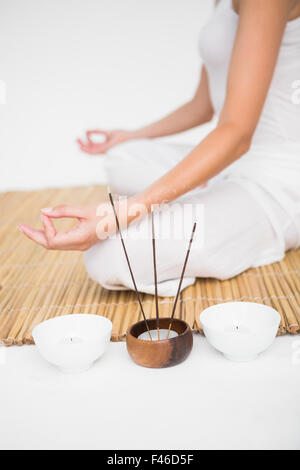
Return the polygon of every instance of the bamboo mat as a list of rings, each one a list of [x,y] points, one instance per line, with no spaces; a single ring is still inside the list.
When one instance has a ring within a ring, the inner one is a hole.
[[[106,290],[89,279],[85,271],[81,253],[71,252],[49,252],[27,240],[16,228],[17,223],[24,222],[37,226],[41,225],[39,212],[39,208],[61,204],[74,204],[95,203],[105,199],[106,189],[100,186],[26,192],[0,193],[0,340],[8,346],[14,344],[20,345],[33,343],[32,334],[33,327],[43,320],[64,314],[81,313],[90,313],[107,316],[113,323],[112,341],[125,340],[127,328],[141,317],[134,292],[115,292]],[[195,330],[200,331],[199,314],[205,308],[216,303],[233,300],[241,300],[258,302],[275,307],[281,314],[280,334],[300,332],[300,251],[288,253],[283,261],[272,265],[252,269],[230,280],[221,282],[209,279],[198,279],[196,284],[185,289],[178,304],[176,316],[185,320]],[[155,306],[152,295],[142,295],[146,316],[155,318]],[[160,298],[160,316],[169,316],[173,305],[173,298]],[[66,228],[66,221],[59,221],[57,228]]]

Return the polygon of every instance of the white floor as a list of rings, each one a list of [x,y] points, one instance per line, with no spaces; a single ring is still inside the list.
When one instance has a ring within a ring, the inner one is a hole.
[[[0,367],[1,386],[0,391],[0,449],[7,449],[174,449],[300,449],[300,364],[294,364],[300,344],[300,339],[289,336],[277,338],[273,346],[256,361],[244,364],[230,363],[209,346],[205,338],[196,335],[194,349],[188,360],[177,367],[161,370],[154,370],[138,367],[129,359],[125,343],[111,343],[105,356],[86,374],[75,376],[63,375],[40,358],[34,346],[1,350],[0,357],[3,363]]]

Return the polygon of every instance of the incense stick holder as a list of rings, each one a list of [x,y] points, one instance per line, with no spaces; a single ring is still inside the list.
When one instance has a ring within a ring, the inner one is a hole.
[[[176,332],[177,336],[167,339],[153,341],[140,339],[139,336],[147,330],[145,322],[141,321],[132,325],[128,331],[126,340],[128,352],[134,362],[142,366],[152,368],[164,368],[174,366],[184,361],[189,355],[193,346],[193,335],[191,329],[187,323],[182,320],[174,318],[172,325],[172,330]],[[170,318],[159,318],[159,329],[169,329]],[[156,330],[157,324],[157,319],[151,319],[147,321],[150,330]]]

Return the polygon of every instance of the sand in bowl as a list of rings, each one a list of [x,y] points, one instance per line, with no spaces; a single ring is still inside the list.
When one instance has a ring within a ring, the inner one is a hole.
[[[158,330],[156,329],[154,330],[150,330],[152,341],[163,340],[167,339],[169,329],[160,329],[159,332],[159,338],[158,335]],[[148,330],[138,336],[138,339],[151,341]],[[175,330],[170,330],[170,331],[168,339],[174,338],[174,337],[178,336],[178,334]]]

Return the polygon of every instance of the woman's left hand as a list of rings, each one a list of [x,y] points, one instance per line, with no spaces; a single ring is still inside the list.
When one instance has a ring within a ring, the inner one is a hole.
[[[123,130],[117,130],[107,131],[97,129],[99,130],[90,130],[86,131],[86,142],[81,139],[77,139],[77,143],[78,143],[81,150],[86,153],[93,155],[106,153],[109,149],[121,143],[133,138],[133,133],[129,131]],[[92,136],[96,134],[101,135],[105,138],[103,142],[94,142]]]
[[[49,250],[76,250],[83,251],[88,249],[96,243],[113,235],[117,230],[115,217],[110,203],[102,203],[98,205],[82,206],[59,206],[52,208],[41,209],[43,226],[43,230],[35,229],[25,224],[19,224],[18,229],[33,241]],[[121,229],[125,227],[140,214],[144,215],[144,211],[140,205],[136,205],[132,200],[127,200],[115,201],[115,205]],[[77,224],[72,228],[65,232],[57,232],[52,221],[53,218],[73,218],[77,219]]]

